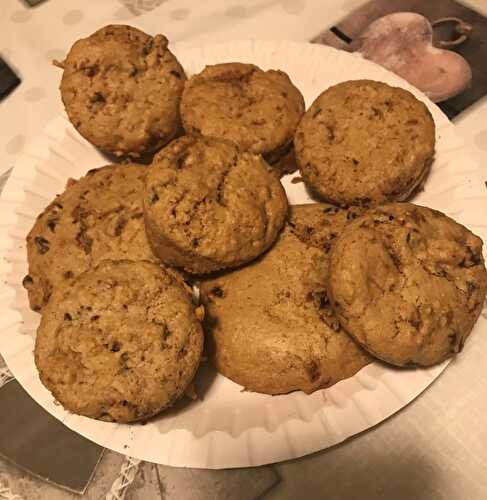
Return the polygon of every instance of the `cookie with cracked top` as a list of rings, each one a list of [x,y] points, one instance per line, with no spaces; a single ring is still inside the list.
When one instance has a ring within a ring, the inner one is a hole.
[[[371,361],[371,357],[342,330],[329,305],[326,288],[330,247],[347,223],[359,214],[359,209],[346,210],[324,204],[291,206],[290,218],[273,247],[264,255],[248,265],[202,281],[200,287],[202,300],[206,310],[205,327],[210,357],[220,372],[248,390],[269,394],[279,394],[300,390],[310,393],[321,388],[328,387],[345,378],[350,377]]]
[[[367,80],[346,81],[329,88],[319,95],[308,110],[298,126],[294,141],[297,162],[302,176],[306,184],[326,201],[342,206],[358,205],[372,206],[388,202],[406,200],[423,185],[431,166],[435,148],[435,125],[429,109],[408,91],[379,82]]]
[[[183,268],[190,273],[202,274],[240,265],[250,261],[268,249],[277,237],[287,215],[288,206],[286,194],[278,178],[261,156],[239,150],[237,146],[225,140],[200,136],[185,136],[175,140],[157,154],[148,170],[144,199],[144,207],[146,234],[155,255],[168,265]]]
[[[235,143],[243,150],[262,155],[270,163],[274,163],[289,151],[296,128],[304,112],[304,99],[299,90],[295,87],[286,73],[274,70],[264,71],[254,65],[234,62],[208,66],[200,73],[193,76],[186,82],[181,102],[181,115],[184,128],[189,133],[199,133],[229,140]]]
[[[119,422],[131,422],[149,418],[170,406],[182,395],[192,380],[199,365],[203,343],[203,334],[200,322],[195,313],[191,293],[176,273],[149,262],[105,261],[76,278],[69,286],[58,287],[44,310],[36,338],[35,359],[41,381],[67,410],[96,419]]]
[[[29,269],[29,274],[24,278],[23,283],[28,292],[30,305],[33,310],[41,310],[49,300],[52,292],[57,286],[68,285],[76,276],[105,259],[120,259],[157,261],[151,251],[144,231],[142,198],[144,181],[147,167],[135,164],[128,164],[101,167],[90,171],[83,177],[77,181],[70,180],[65,191],[51,202],[37,218],[27,237],[27,254]]]
[[[372,209],[351,223],[336,240],[331,255],[328,291],[332,306],[343,327],[366,349],[375,356],[397,366],[431,366],[460,352],[481,311],[487,291],[487,274],[482,253],[482,241],[466,228],[440,212],[428,208],[407,203],[393,203]]]
[[[117,156],[128,156],[136,158],[159,149],[176,135],[180,128],[179,103],[186,77],[183,68],[167,47],[169,41],[162,35],[151,36],[133,27],[124,25],[107,25],[89,36],[74,43],[64,61],[56,64],[64,69],[60,88],[61,96],[70,120],[83,137],[102,150]]]

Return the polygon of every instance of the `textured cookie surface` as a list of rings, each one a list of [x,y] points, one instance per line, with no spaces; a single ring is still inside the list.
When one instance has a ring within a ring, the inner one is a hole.
[[[190,293],[176,275],[153,263],[121,261],[106,261],[80,276],[70,286],[57,289],[45,310],[37,333],[35,359],[41,380],[59,402],[70,411],[93,418],[119,422],[128,422],[149,418],[172,404],[184,391],[193,378],[199,364],[203,342],[201,326],[194,313]]]
[[[248,262],[262,253],[273,243],[287,216],[287,200],[285,192],[279,180],[260,156],[242,152],[233,144],[222,140],[199,136],[185,136],[174,141],[156,155],[147,175],[144,202],[146,232],[155,255],[168,264],[196,274],[210,272]]]
[[[148,244],[144,229],[142,200],[144,180],[147,168],[136,164],[105,166],[91,171],[78,181],[70,181],[64,193],[56,197],[40,215],[27,237],[27,246],[29,273],[23,283],[28,292],[31,309],[40,310],[48,301],[53,289],[62,284],[67,283],[86,270],[105,259],[151,260],[156,261]]]
[[[286,74],[280,71],[263,71],[254,65],[238,63],[226,63],[206,67],[202,72],[190,78],[185,86],[181,103],[181,115],[184,127],[187,132],[195,133],[227,139],[235,143],[244,150],[264,155],[268,161],[273,162],[286,153],[304,109],[304,98]]]
[[[460,351],[481,311],[487,289],[487,275],[482,254],[482,241],[463,226],[437,211],[407,203],[396,203],[377,207],[351,223],[337,239],[332,250],[330,265],[329,295],[336,313],[343,327],[370,352],[383,360],[399,366],[433,365]]]
[[[431,114],[425,105],[406,90],[389,86],[383,83],[365,80],[358,80],[341,83],[326,90],[316,99],[299,124],[294,141],[298,165],[305,182],[324,199],[341,206],[358,205],[370,206],[390,201],[403,201],[421,186],[427,175],[434,155],[435,127]]]
[[[103,150],[118,155],[129,155],[133,157],[158,149],[172,138],[180,128],[179,103],[186,77],[179,63],[167,47],[167,39],[161,35],[152,37],[133,27],[120,25],[110,25],[75,43],[62,64],[64,70],[60,88],[62,99],[71,122],[86,139]]]
[[[271,394],[285,393],[299,389],[309,393],[317,389],[330,386],[342,379],[350,377],[370,361],[369,357],[340,327],[329,306],[326,291],[326,279],[328,268],[328,253],[333,241],[354,213],[324,204],[292,206],[290,219],[274,246],[263,256],[247,266],[202,282],[201,295],[207,313],[205,329],[210,354],[220,372],[249,390]]]

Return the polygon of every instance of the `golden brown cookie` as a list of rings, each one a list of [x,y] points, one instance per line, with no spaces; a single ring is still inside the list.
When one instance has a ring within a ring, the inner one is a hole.
[[[109,25],[97,31],[88,37],[77,41],[71,48],[65,60],[59,64],[64,70],[60,87],[62,99],[70,120],[83,137],[99,148],[117,156],[128,155],[135,158],[158,149],[174,137],[180,128],[179,103],[186,77],[183,69],[175,57],[167,48],[168,40],[162,35],[151,36],[131,26],[119,25]]]
[[[333,241],[350,219],[357,215],[354,209],[348,211],[324,204],[291,206],[291,217],[274,246],[263,256],[245,267],[203,281],[200,286],[202,299],[206,309],[205,328],[210,355],[219,371],[248,390],[270,394],[280,394],[300,389],[308,393],[331,385],[354,374],[369,362],[370,358],[341,328],[329,305],[326,292],[328,265],[328,253]]]
[[[185,130],[190,133],[199,133],[229,140],[237,144],[243,150],[263,155],[268,162],[274,163],[289,150],[298,123],[304,112],[304,100],[301,94],[284,72],[271,70],[265,72],[253,64],[233,63],[225,63],[208,66],[200,73],[190,78],[185,85],[181,103],[181,116]]]
[[[297,162],[304,180],[308,186],[324,199],[340,206],[360,205],[367,206],[376,205],[389,201],[405,200],[422,185],[428,173],[434,156],[435,138],[435,127],[433,119],[427,107],[409,92],[400,88],[391,87],[384,83],[366,80],[344,82],[329,88],[319,96],[308,110],[299,125],[294,140]]]
[[[487,291],[487,275],[482,254],[482,241],[466,228],[438,211],[407,203],[394,203],[372,209],[349,225],[337,239],[332,250],[330,265],[329,294],[334,309],[343,327],[368,351],[387,362],[400,366],[430,366],[460,352],[480,313]]]
[[[28,292],[31,309],[40,310],[47,303],[54,288],[62,284],[67,284],[74,278],[89,268],[106,259],[152,260],[157,261],[151,251],[144,230],[142,201],[144,180],[147,167],[135,164],[107,166],[89,171],[86,176],[77,181],[70,181],[65,191],[54,199],[38,217],[27,237],[27,248],[29,273],[24,279],[23,283]]]
[[[232,143],[218,139],[200,136],[185,136],[174,141],[156,155],[147,175],[144,202],[146,233],[155,255],[169,265],[182,268],[191,273],[200,274],[240,265],[253,259],[262,253],[273,243],[285,220],[288,208],[286,194],[279,180],[260,156],[241,151]]]
[[[67,410],[93,418],[119,422],[130,422],[149,418],[169,406],[182,395],[192,380],[199,365],[203,343],[203,331],[194,311],[191,294],[177,275],[150,262],[104,261],[98,266],[82,274],[69,286],[57,288],[43,314],[36,338],[35,359],[41,381]]]

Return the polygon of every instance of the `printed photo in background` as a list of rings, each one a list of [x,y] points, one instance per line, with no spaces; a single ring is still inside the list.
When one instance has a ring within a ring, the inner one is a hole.
[[[357,9],[335,26],[329,28],[311,41],[352,52],[359,51],[364,56],[394,72],[420,89],[439,106],[451,119],[487,94],[487,18],[453,0],[371,0]]]

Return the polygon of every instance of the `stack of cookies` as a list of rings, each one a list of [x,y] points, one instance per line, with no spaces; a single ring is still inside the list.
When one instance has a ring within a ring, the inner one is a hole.
[[[190,389],[204,350],[220,372],[249,390],[275,395],[300,390],[310,393],[349,377],[376,358],[400,367],[430,366],[460,352],[479,315],[487,290],[487,273],[482,255],[482,241],[467,229],[439,212],[404,202],[422,187],[434,157],[435,125],[427,107],[407,91],[368,80],[345,82],[325,90],[305,113],[304,98],[285,73],[238,62],[213,65],[188,79],[163,35],[152,37],[130,26],[108,26],[74,44],[64,62],[55,63],[63,69],[61,93],[70,121],[90,143],[122,162],[89,171],[83,178],[69,181],[66,189],[40,214],[27,238],[29,273],[24,280],[31,307],[42,314],[35,347],[35,359],[42,382],[68,410],[89,417],[118,422],[145,420],[166,409]],[[296,168],[317,202],[290,207],[279,176]]]

